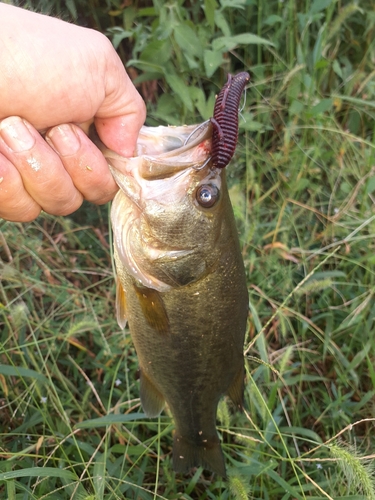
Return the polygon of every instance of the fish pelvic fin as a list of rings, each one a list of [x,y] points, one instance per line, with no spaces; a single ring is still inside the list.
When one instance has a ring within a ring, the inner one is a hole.
[[[188,472],[190,468],[201,466],[221,476],[225,479],[227,477],[224,459],[220,443],[217,436],[199,444],[191,442],[180,435],[176,432],[174,436],[173,451],[173,468],[175,472],[182,473]]]
[[[244,378],[245,376],[243,364],[238,371],[232,382],[232,383],[227,392],[228,395],[237,409],[243,412],[244,398]]]
[[[140,396],[142,407],[147,417],[152,418],[158,417],[165,405],[165,400],[163,396],[159,390],[155,386],[147,376],[141,368],[140,379]]]
[[[125,328],[127,322],[126,311],[126,301],[125,292],[123,288],[120,280],[117,275],[116,282],[116,318],[119,325],[121,329]]]
[[[137,285],[139,284],[134,283],[134,289],[138,298],[142,311],[147,322],[158,334],[163,335],[170,333],[170,328],[168,315],[164,305],[163,299],[158,291],[154,289]]]

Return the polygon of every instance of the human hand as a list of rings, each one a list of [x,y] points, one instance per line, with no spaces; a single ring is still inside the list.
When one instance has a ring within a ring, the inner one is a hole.
[[[0,3],[0,114],[0,217],[8,220],[25,222],[35,219],[42,210],[55,215],[66,215],[76,210],[84,199],[100,204],[111,200],[117,189],[104,157],[79,126],[93,119],[99,136],[106,146],[124,156],[132,156],[139,131],[145,118],[145,106],[108,39],[98,32],[66,23],[57,19],[37,14],[5,4]],[[46,131],[46,141],[37,131]]]

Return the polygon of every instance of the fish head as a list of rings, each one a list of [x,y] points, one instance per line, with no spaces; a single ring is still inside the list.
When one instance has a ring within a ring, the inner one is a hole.
[[[174,287],[184,286],[196,281],[213,270],[218,260],[220,251],[218,241],[223,237],[222,228],[225,211],[229,203],[224,170],[212,167],[210,159],[212,128],[210,123],[199,129],[195,126],[142,128],[135,157],[124,158],[109,150],[102,150],[116,181],[120,188],[113,202],[111,216],[114,238],[116,262],[118,271],[124,270],[143,285],[162,292]],[[190,135],[196,129],[196,133],[186,142]]]

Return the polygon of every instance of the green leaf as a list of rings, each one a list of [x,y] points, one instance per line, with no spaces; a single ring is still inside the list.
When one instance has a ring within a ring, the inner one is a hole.
[[[205,16],[209,25],[211,27],[212,31],[215,25],[215,12],[218,6],[216,0],[204,0],[204,8]]]
[[[78,16],[77,15],[77,11],[76,6],[74,0],[66,0],[66,5],[70,13],[75,20],[76,20]]]
[[[332,2],[332,0],[314,0],[312,4],[310,9],[310,13],[313,14],[317,13],[327,8]]]
[[[277,472],[269,469],[265,469],[264,474],[265,474],[272,478],[275,482],[279,484],[283,490],[283,491],[287,492],[296,500],[303,500],[301,499],[306,497],[301,495],[300,495],[296,488],[283,479]]]
[[[111,414],[95,419],[86,420],[79,423],[74,426],[76,428],[91,428],[107,426],[107,425],[120,424],[133,421],[146,419],[147,418],[146,414],[142,413],[133,413],[129,414]]]
[[[207,77],[210,78],[221,64],[222,64],[223,60],[222,52],[220,51],[205,50],[204,53],[204,63],[206,74]]]
[[[222,9],[228,8],[239,9],[244,9],[245,5],[247,0],[221,0],[221,5]]]
[[[0,364],[0,374],[7,375],[5,376],[27,377],[35,378],[41,382],[48,384],[49,382],[47,378],[43,375],[31,369],[20,367],[5,365]]]
[[[131,31],[126,31],[124,30],[120,27],[115,27],[108,30],[108,33],[111,38],[114,48],[117,49],[123,39],[131,37],[134,33]]]
[[[290,106],[289,108],[289,112],[291,116],[296,115],[300,115],[302,112],[304,108],[304,104],[301,102],[297,100],[294,100]]]
[[[203,121],[208,119],[212,117],[214,107],[215,103],[215,96],[212,92],[206,100],[206,95],[200,87],[195,86],[191,85],[193,86],[188,87],[188,91],[196,108],[200,114]]]
[[[191,111],[193,110],[193,104],[189,95],[187,91],[186,92],[187,87],[186,83],[176,74],[166,74],[165,77],[168,84],[171,88],[174,93],[180,98],[188,110]]]
[[[164,67],[159,65],[135,59],[131,59],[127,62],[126,66],[133,66],[143,71],[152,73],[156,73],[160,74],[160,78],[164,76]]]
[[[281,433],[290,434],[294,434],[298,436],[304,437],[313,441],[317,443],[321,443],[322,441],[321,437],[315,432],[313,430],[295,426],[287,426],[283,427],[280,427],[279,429]]]
[[[198,110],[202,117],[205,115],[206,109],[206,99],[205,94],[201,88],[196,86],[192,86],[188,88],[189,92],[190,95],[195,106]]]
[[[214,16],[216,25],[222,32],[225,36],[230,36],[231,34],[231,30],[227,21],[223,14],[219,10],[215,10]]]
[[[184,53],[186,52],[188,55],[193,56],[201,57],[202,53],[202,48],[199,39],[194,31],[191,27],[186,24],[179,24],[174,29],[174,36],[177,43]]]
[[[199,68],[199,64],[197,59],[190,55],[186,53],[184,53],[184,56],[187,62],[190,69],[197,69]]]
[[[215,51],[220,50],[223,52],[229,51],[233,49],[239,45],[247,45],[251,44],[262,45],[274,46],[274,44],[268,40],[251,33],[244,33],[239,35],[231,36],[226,36],[217,38],[213,41],[212,46]]]
[[[68,470],[50,467],[33,467],[1,473],[0,474],[0,481],[23,477],[54,477],[63,478],[71,480],[77,480],[78,478],[74,473]]]
[[[352,103],[356,105],[361,106],[373,108],[375,108],[375,101],[373,100],[366,100],[349,96],[334,94],[332,96],[333,99],[338,99]]]
[[[147,45],[140,55],[140,60],[144,62],[156,63],[160,66],[166,63],[170,60],[171,56],[171,52],[172,48],[169,40],[156,40],[147,44]]]
[[[369,352],[369,351],[372,347],[370,343],[369,343],[364,346],[362,350],[357,353],[353,358],[348,367],[348,370],[352,370],[358,367],[363,361]]]
[[[180,120],[178,112],[179,107],[181,107],[178,102],[176,104],[175,96],[170,93],[166,94],[162,94],[159,98],[157,102],[157,106],[156,111],[153,112],[153,117],[157,119],[163,123],[170,125],[180,125]]]
[[[98,453],[95,457],[95,462],[93,472],[93,479],[95,494],[95,500],[102,500],[104,497],[104,490],[106,483],[105,479],[106,475],[106,461],[105,463],[106,453]]]
[[[375,177],[373,176],[374,177],[369,177],[366,187],[366,194],[372,193],[375,189]]]
[[[141,74],[132,81],[136,85],[148,81],[156,80],[160,78],[164,77],[164,73],[159,72],[155,71],[145,71],[145,72]]]
[[[332,67],[335,73],[341,78],[343,78],[343,73],[340,65],[336,58],[333,62]]]
[[[283,21],[282,17],[274,14],[267,17],[267,18],[264,22],[265,25],[273,26],[277,23],[282,23]]]
[[[310,112],[312,116],[316,116],[330,110],[332,107],[333,101],[334,100],[330,98],[328,99],[323,99],[310,110]]]
[[[263,132],[266,130],[273,130],[273,128],[271,127],[267,127],[262,123],[258,121],[251,120],[247,121],[240,121],[239,124],[239,129],[244,130],[256,132]]]
[[[139,9],[138,14],[139,17],[153,17],[157,16],[157,12],[155,7],[147,7]]]

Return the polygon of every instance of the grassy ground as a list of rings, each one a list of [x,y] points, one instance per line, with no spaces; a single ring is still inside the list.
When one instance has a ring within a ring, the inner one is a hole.
[[[114,289],[108,208],[86,205],[69,218],[40,217],[36,222],[20,225],[0,220],[0,497],[10,499],[248,499],[375,499],[374,467],[375,431],[375,336],[374,332],[375,252],[374,38],[375,18],[371,2],[354,3],[317,0],[310,2],[221,2],[217,14],[213,14],[214,1],[201,2],[206,8],[155,1],[153,11],[136,4],[126,8],[111,3],[104,14],[93,2],[70,3],[70,15],[87,22],[107,30],[122,55],[132,58],[131,69],[149,103],[149,124],[197,122],[211,114],[214,93],[225,80],[225,71],[251,70],[252,81],[242,113],[238,154],[228,169],[230,189],[240,233],[250,292],[250,320],[245,349],[248,360],[245,414],[234,414],[225,400],[219,405],[218,424],[229,473],[228,483],[198,469],[187,476],[175,475],[171,468],[172,422],[167,411],[158,419],[145,419],[140,406],[136,356],[129,335],[118,328],[114,315]],[[155,51],[172,56],[171,62],[152,68],[151,62]],[[184,98],[175,93],[181,83],[190,89]],[[192,48],[187,41],[195,29],[198,48]],[[273,45],[252,37],[232,39],[244,33],[271,41]],[[189,49],[181,52],[182,38]]]

